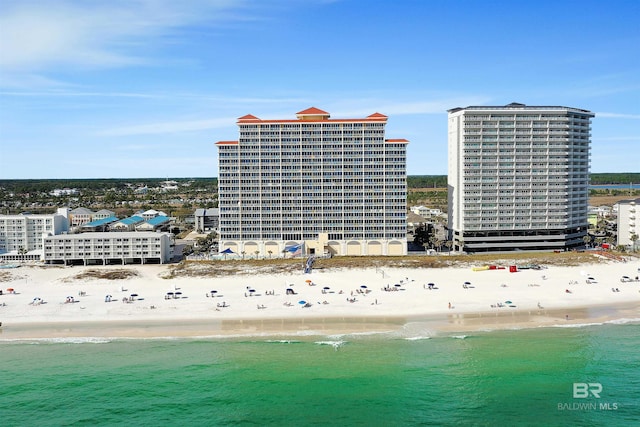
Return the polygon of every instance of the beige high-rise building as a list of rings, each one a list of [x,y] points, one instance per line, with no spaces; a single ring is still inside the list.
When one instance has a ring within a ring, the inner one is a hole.
[[[218,141],[219,159],[219,206],[220,252],[229,249],[238,254],[276,257],[288,252],[304,255],[402,255],[407,253],[406,234],[406,148],[408,141],[404,139],[385,139],[387,116],[377,113],[358,119],[332,119],[327,112],[312,107],[297,113],[297,119],[263,120],[249,114],[238,119],[239,141]]]
[[[448,147],[449,225],[455,249],[470,252],[529,250],[565,250],[583,246],[583,238],[587,232],[587,216],[589,189],[590,120],[595,114],[583,109],[555,106],[529,106],[514,103],[504,106],[473,106],[448,110]]]

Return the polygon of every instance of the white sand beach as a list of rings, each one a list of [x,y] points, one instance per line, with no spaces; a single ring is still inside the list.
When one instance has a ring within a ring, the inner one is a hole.
[[[249,268],[243,274],[213,278],[165,277],[169,267],[165,265],[142,265],[83,267],[26,266],[2,270],[0,305],[0,340],[30,338],[89,336],[131,337],[206,336],[260,333],[296,333],[308,331],[364,332],[394,330],[415,319],[432,320],[436,330],[461,331],[486,328],[533,327],[544,325],[567,325],[640,318],[640,281],[621,282],[622,275],[634,279],[639,275],[640,261],[635,259],[627,262],[612,261],[571,267],[551,267],[510,272],[508,266],[502,269],[475,271],[470,267],[444,268],[409,268],[329,270],[316,269],[310,274],[299,273],[274,275],[261,274]],[[75,276],[90,269],[136,271],[137,277],[122,280],[80,279]]]

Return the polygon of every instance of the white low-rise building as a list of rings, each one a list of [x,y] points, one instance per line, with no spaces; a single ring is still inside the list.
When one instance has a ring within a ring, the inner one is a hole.
[[[412,206],[414,207],[410,207],[410,211],[424,218],[429,218],[442,215],[442,211],[439,209],[434,208],[430,208],[423,206]]]
[[[51,264],[99,264],[104,265],[109,264],[156,263],[163,264],[171,261],[173,254],[173,243],[168,233],[145,232],[122,232],[118,233],[102,232],[92,232],[80,234],[48,236],[44,240],[44,261]]]

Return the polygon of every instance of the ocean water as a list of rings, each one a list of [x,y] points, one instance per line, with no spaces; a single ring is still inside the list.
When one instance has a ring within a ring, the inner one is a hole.
[[[473,425],[484,426],[534,425],[539,426],[625,426],[640,425],[640,324],[626,323],[575,327],[475,332],[467,335],[445,334],[430,337],[412,334],[166,339],[79,339],[24,341],[0,341],[0,424],[6,426],[355,426]],[[574,383],[592,383],[577,386],[578,397],[574,397]]]

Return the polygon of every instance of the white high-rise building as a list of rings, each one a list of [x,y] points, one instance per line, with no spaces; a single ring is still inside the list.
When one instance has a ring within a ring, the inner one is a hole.
[[[448,145],[449,225],[455,249],[470,252],[529,250],[565,250],[585,245],[583,238],[587,232],[587,218],[589,187],[590,120],[595,114],[583,109],[555,106],[529,106],[514,103],[504,106],[473,106],[448,110]]]
[[[404,139],[385,139],[386,116],[376,113],[362,119],[331,119],[329,113],[314,107],[297,113],[297,119],[277,120],[262,120],[249,114],[238,119],[239,141],[221,141],[216,144],[219,150],[219,204],[220,252],[229,249],[238,254],[269,256],[278,256],[289,251],[305,255],[329,253],[333,255],[406,255],[406,146],[408,141]]]
[[[617,231],[617,245],[622,245],[632,247],[635,245],[635,250],[639,246],[640,226],[639,216],[640,210],[640,198],[635,199],[623,200],[618,202]]]

